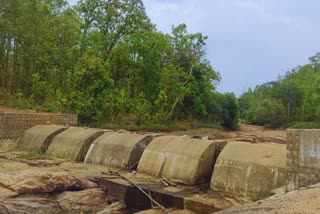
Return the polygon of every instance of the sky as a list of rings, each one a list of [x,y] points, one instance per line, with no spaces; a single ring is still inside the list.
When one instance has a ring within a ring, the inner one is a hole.
[[[233,92],[237,95],[241,95],[249,88],[266,82],[275,80],[289,70],[297,66],[308,63],[308,58],[320,51],[320,0],[314,0],[198,0],[143,0],[148,15],[153,23],[157,25],[157,29],[165,33],[170,33],[172,27],[184,23],[188,26],[189,33],[200,32],[208,36],[206,49],[208,58],[214,69],[220,73],[221,81],[216,89],[221,92]],[[77,0],[68,0],[71,5]]]

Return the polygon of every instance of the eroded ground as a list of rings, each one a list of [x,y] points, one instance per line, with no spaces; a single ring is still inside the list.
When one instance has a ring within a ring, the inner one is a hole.
[[[152,185],[167,192],[174,194],[179,194],[191,201],[201,204],[206,204],[212,210],[219,210],[231,207],[238,203],[234,200],[222,196],[218,193],[213,193],[209,188],[193,187],[178,185],[175,187],[169,187],[161,186],[160,179],[155,178],[137,173],[134,171],[129,172],[108,168],[104,166],[70,162],[64,160],[48,157],[44,155],[30,153],[16,150],[15,142],[9,141],[2,141],[0,144],[0,213],[95,213],[132,213],[132,210],[128,210],[124,202],[115,198],[108,196],[108,189],[100,185],[97,179],[106,179],[113,181],[127,183],[129,182],[109,173],[111,172],[118,172],[125,177],[137,184],[142,185]],[[193,212],[185,210],[185,214]]]
[[[98,185],[97,178],[104,179],[112,179],[113,175],[110,175],[110,171],[114,172],[118,172],[135,183],[143,185],[150,184],[156,184],[161,186],[160,180],[134,172],[122,171],[112,169],[99,165],[94,165],[70,162],[41,155],[16,150],[16,146],[15,142],[9,141],[2,141],[0,144],[0,213],[21,213],[23,212],[36,213],[132,213],[132,211],[127,209],[126,204],[122,201],[112,197],[108,196],[108,190]],[[286,135],[285,131],[265,130],[261,127],[245,125],[241,125],[241,130],[233,132],[225,132],[215,129],[192,129],[185,131],[181,131],[169,134],[178,135],[186,135],[190,137],[203,136],[207,136],[211,139],[231,139],[235,141],[242,140],[253,142],[268,142],[285,143],[286,139]],[[176,187],[163,187],[164,191],[173,192],[171,194],[180,193],[190,200],[205,204],[220,210],[244,203],[249,200],[245,198],[241,199],[235,199],[222,194],[210,191],[208,185],[204,188],[200,187],[190,187],[179,185]],[[190,211],[177,211],[169,210],[173,213],[193,213]],[[143,213],[161,213],[160,209],[153,211],[150,210]],[[120,180],[117,176],[116,180]]]

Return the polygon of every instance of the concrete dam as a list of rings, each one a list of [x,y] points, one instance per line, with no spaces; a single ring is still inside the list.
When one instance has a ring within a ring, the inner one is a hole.
[[[25,131],[18,144],[18,149],[39,153],[44,153],[50,156],[67,160],[100,165],[126,170],[135,170],[140,173],[155,177],[161,177],[178,181],[186,185],[195,185],[203,183],[209,183],[212,190],[238,196],[249,196],[254,193],[269,192],[287,185],[287,154],[286,145],[270,143],[263,143],[255,144],[248,142],[236,142],[220,140],[209,140],[191,139],[178,136],[162,136],[144,135],[129,133],[120,133],[108,130],[88,128],[68,127],[57,125],[37,125]]]

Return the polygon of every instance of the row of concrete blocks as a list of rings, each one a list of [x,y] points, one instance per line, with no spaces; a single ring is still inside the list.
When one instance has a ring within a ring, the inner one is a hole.
[[[19,149],[35,152],[41,152],[53,157],[93,164],[100,164],[121,169],[134,170],[156,177],[164,177],[180,181],[190,185],[211,181],[211,188],[217,190],[238,195],[248,195],[255,192],[268,191],[285,185],[286,149],[284,145],[274,144],[253,144],[245,142],[230,142],[218,140],[208,140],[190,139],[177,136],[163,136],[143,135],[128,133],[121,133],[105,130],[88,128],[68,127],[53,125],[39,125],[29,129],[25,132],[18,145]]]

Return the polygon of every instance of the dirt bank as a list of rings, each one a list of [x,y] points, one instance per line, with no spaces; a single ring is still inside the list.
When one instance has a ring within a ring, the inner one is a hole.
[[[302,213],[315,214],[319,213],[320,207],[320,184],[316,184],[318,185],[313,185],[308,187],[299,189],[299,190],[276,196],[263,200],[257,202],[251,203],[241,206],[236,207],[218,212],[220,214],[230,214],[239,213],[252,214],[259,213],[263,214],[284,213]]]

